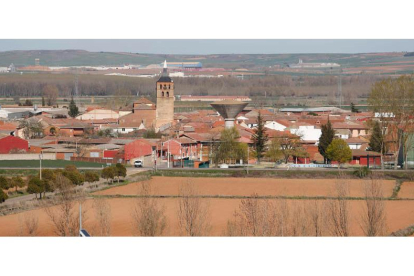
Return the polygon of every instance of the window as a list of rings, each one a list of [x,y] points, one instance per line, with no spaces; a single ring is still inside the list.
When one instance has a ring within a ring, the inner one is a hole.
[[[125,132],[125,128],[122,128],[122,131]]]
[[[160,89],[162,89],[162,84],[160,84]]]
[[[167,89],[167,87],[168,86],[164,85],[164,89]]]
[[[169,97],[169,92],[167,92],[167,97]]]

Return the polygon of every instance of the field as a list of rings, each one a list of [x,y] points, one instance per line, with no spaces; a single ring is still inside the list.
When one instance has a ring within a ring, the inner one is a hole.
[[[152,185],[154,195],[161,196],[159,203],[165,207],[165,213],[167,220],[167,226],[164,236],[176,236],[180,235],[177,216],[178,202],[177,196],[181,184],[189,183],[197,188],[202,201],[208,203],[211,226],[210,236],[221,236],[225,233],[228,220],[232,218],[234,213],[238,208],[243,197],[256,193],[260,196],[278,197],[283,196],[288,198],[287,202],[290,207],[295,203],[306,204],[311,199],[317,197],[319,201],[324,201],[326,196],[330,196],[335,185],[335,179],[287,179],[265,178],[192,178],[170,177],[154,177],[149,181]],[[135,234],[132,227],[131,213],[137,199],[133,197],[137,194],[140,183],[134,183],[123,186],[116,187],[94,193],[93,196],[106,197],[111,207],[111,236],[131,236]],[[414,183],[403,183],[400,196],[406,198],[405,200],[386,200],[385,207],[388,234],[414,224]],[[364,235],[360,227],[361,220],[361,213],[364,208],[364,201],[359,197],[363,196],[364,180],[349,180],[350,190],[351,225],[350,230],[352,236]],[[14,236],[18,235],[24,213],[19,213],[0,217],[0,236]],[[26,211],[39,218],[38,236],[51,236],[55,235],[53,226],[46,214],[42,209]],[[92,197],[83,204],[83,208],[87,210],[84,220],[84,227],[93,235],[97,233],[97,223]],[[384,197],[389,198],[395,185],[395,181],[388,180],[382,182]],[[269,199],[276,202],[281,199]]]
[[[42,160],[42,168],[63,168],[68,165],[74,165],[79,168],[102,168],[103,165],[105,166],[105,164],[94,163],[92,162],[70,161],[62,160]],[[0,168],[39,168],[39,160],[0,160]]]

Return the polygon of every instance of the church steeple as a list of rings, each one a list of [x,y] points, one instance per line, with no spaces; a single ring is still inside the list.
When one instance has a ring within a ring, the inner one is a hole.
[[[170,78],[168,73],[167,64],[166,60],[165,59],[163,69],[160,79],[159,78],[158,82],[172,82],[171,78]]]

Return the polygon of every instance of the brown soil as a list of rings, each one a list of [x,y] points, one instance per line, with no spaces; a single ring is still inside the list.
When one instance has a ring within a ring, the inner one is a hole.
[[[414,182],[403,182],[403,183],[399,192],[398,195],[399,198],[414,198]]]
[[[132,223],[130,214],[136,199],[128,198],[107,199],[111,205],[112,221],[111,236],[133,236]],[[210,234],[212,236],[220,236],[224,234],[226,229],[227,221],[232,218],[233,213],[238,207],[240,203],[240,199],[203,199],[209,201],[212,228]],[[388,231],[389,233],[406,227],[414,223],[414,201],[387,201],[386,206]],[[160,203],[165,206],[168,223],[165,236],[177,236],[181,233],[178,228],[177,213],[178,202],[177,199],[160,199]],[[23,214],[15,214],[2,217],[0,217],[0,236],[15,236],[19,235],[19,218]],[[363,233],[359,225],[360,218],[363,207],[363,201],[350,201],[351,205],[351,235],[360,237]],[[39,236],[55,236],[54,228],[46,214],[42,209],[28,211],[39,218]],[[82,207],[87,210],[84,226],[93,236],[96,231],[96,221],[94,211],[92,207],[92,200],[88,200]]]
[[[154,190],[154,194],[161,195],[177,195],[179,192],[179,187],[186,182],[196,186],[201,195],[207,195],[248,196],[256,193],[262,196],[270,195],[275,196],[279,195],[286,196],[326,196],[333,195],[336,180],[332,179],[286,179],[264,178],[196,178],[174,177],[153,177],[150,181]],[[98,195],[134,195],[138,193],[140,183],[134,183],[94,193]],[[350,197],[360,197],[364,196],[364,183],[368,180],[357,180],[347,180],[350,184]],[[391,196],[396,182],[392,180],[383,180],[383,191],[385,196]]]

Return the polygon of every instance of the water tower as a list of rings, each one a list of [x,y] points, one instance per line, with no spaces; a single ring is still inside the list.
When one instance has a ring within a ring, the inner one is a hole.
[[[230,100],[226,100],[222,101],[219,101],[211,103],[211,105],[225,120],[225,129],[234,127],[234,122],[237,115],[246,107],[248,103],[238,101]]]

